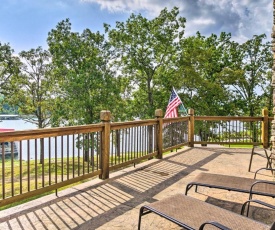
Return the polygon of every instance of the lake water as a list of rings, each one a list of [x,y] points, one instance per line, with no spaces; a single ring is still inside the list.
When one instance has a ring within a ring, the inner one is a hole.
[[[44,141],[45,158],[52,158],[57,149],[57,158],[61,157],[62,150],[64,155],[69,157],[73,155],[73,152],[77,153],[79,150],[77,147],[77,136],[69,135],[61,139],[63,137],[52,138],[45,138]],[[127,144],[127,150],[129,145],[132,145],[132,143],[128,143],[130,139],[135,142],[136,139],[139,139],[139,145],[140,143],[139,151],[145,151],[147,147],[146,146],[147,140],[145,139],[146,135],[144,134],[148,131],[137,130],[137,132],[132,132],[128,134],[124,135],[125,140],[124,141],[128,140],[127,143],[125,142],[122,143],[123,139],[122,137],[120,141],[120,145],[126,149]],[[28,156],[27,152],[29,151],[29,159],[35,159],[35,155],[39,160],[40,145],[40,141],[35,142],[35,140],[29,140],[29,147],[27,141],[23,139],[22,143],[22,160],[28,160]],[[37,129],[36,125],[30,123],[23,120],[2,120],[0,123],[0,128],[13,129],[16,131],[23,130],[28,130]],[[19,143],[16,143],[17,148],[19,151]],[[116,152],[115,148],[113,148],[112,152]],[[69,150],[67,145],[67,141],[69,144]]]
[[[54,153],[55,153],[57,149],[57,157],[60,158],[61,156],[61,152],[63,152],[63,156],[67,157],[71,157],[74,153],[76,154],[80,151],[77,147],[77,136],[69,135],[60,140],[62,137],[52,138],[44,138],[44,158],[50,158],[54,157]],[[40,154],[40,143],[39,139],[35,144],[35,140],[30,140],[29,143],[25,140],[21,141],[22,149],[22,160],[28,160],[28,150],[30,159],[35,159],[35,155],[39,160]],[[23,120],[2,120],[0,123],[0,128],[13,129],[16,131],[37,129],[36,125],[30,123]],[[127,135],[127,141],[134,139],[140,138],[141,133],[132,133],[124,135],[125,139]],[[147,145],[141,143],[146,143],[146,141],[143,137],[139,140],[140,146],[140,151],[145,151]],[[123,138],[121,138],[121,146],[129,145],[129,143],[123,143],[122,145]],[[17,147],[19,153],[20,149],[19,143],[15,142]],[[83,154],[82,147],[80,150],[81,154]],[[67,143],[70,145],[68,150]],[[113,152],[115,153],[115,148],[113,148]],[[94,150],[96,154],[96,147]]]
[[[1,120],[0,123],[0,128],[8,128],[18,130],[22,130],[35,129],[37,128],[35,124],[30,123],[23,120]]]
[[[16,131],[37,129],[36,125],[29,122],[27,122],[23,120],[1,120],[0,123],[0,128],[13,129]],[[41,142],[37,141],[37,149],[35,149],[35,141],[30,139],[29,143],[29,147],[27,141],[22,141],[22,157],[23,161],[28,159],[27,152],[29,151],[30,155],[30,159],[34,159],[36,154],[39,160],[40,144],[40,143]],[[55,142],[54,138],[50,138],[50,146],[49,143],[49,138],[45,138],[44,140],[45,152],[45,158],[49,158],[49,152],[54,153],[55,151]],[[61,157],[60,153],[61,145],[61,137],[58,137],[57,141],[57,145],[58,157]],[[73,138],[70,134],[69,137],[69,143],[73,143]],[[68,138],[64,138],[63,145],[64,146],[66,146]],[[19,153],[19,143],[15,143],[17,148]],[[68,156],[71,156],[72,154],[68,152]],[[75,148],[76,151],[76,146],[72,147],[70,149]],[[63,154],[67,154],[66,149]]]

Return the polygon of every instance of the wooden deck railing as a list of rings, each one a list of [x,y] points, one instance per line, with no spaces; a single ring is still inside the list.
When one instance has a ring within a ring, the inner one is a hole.
[[[224,117],[218,116],[213,116],[209,117],[205,116],[194,116],[194,123],[191,124],[191,129],[194,129],[194,144],[200,144],[204,145],[211,144],[219,144],[230,145],[234,144],[243,145],[263,145],[266,149],[269,145],[270,122],[272,118],[268,118],[268,112],[265,108],[262,112],[262,117],[255,117],[233,116]]]
[[[107,179],[111,171],[154,157],[161,159],[164,152],[187,145],[191,147],[195,144],[208,144],[212,143],[223,144],[259,144],[268,145],[268,129],[271,120],[265,110],[262,117],[214,117],[194,116],[194,112],[191,108],[188,116],[176,118],[163,118],[162,110],[156,110],[155,119],[124,122],[111,122],[111,115],[109,111],[102,111],[100,117],[102,122],[98,124],[79,126],[16,131],[7,133],[0,133],[0,181],[0,206],[2,206],[30,197],[61,188],[80,181],[97,176],[103,179]],[[11,142],[9,152],[5,149],[5,142]]]

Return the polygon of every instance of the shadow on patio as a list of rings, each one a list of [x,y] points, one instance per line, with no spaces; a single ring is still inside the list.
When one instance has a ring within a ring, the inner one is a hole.
[[[207,147],[185,148],[177,152],[166,155],[163,160],[154,159],[123,170],[111,174],[111,178],[107,180],[103,181],[95,179],[80,185],[58,192],[58,198],[53,194],[38,199],[0,212],[0,229],[86,229],[137,229],[138,217],[139,208],[144,204],[149,203],[180,192],[184,193],[186,184],[201,171],[208,171],[214,173],[235,175],[240,176],[253,177],[253,172],[247,172],[250,154],[251,149],[218,148],[209,146]],[[241,208],[241,204],[248,199],[248,194],[245,194],[214,189],[200,188],[197,193],[190,191],[189,195],[197,198],[233,211],[239,213]],[[142,229],[182,229],[177,226],[153,214],[144,217],[142,225]],[[253,218],[268,223],[274,222],[275,212],[262,208],[252,210],[251,214]],[[252,167],[252,171],[265,166],[265,159],[255,157]],[[259,198],[273,204],[274,202],[273,198],[263,197]],[[259,175],[264,179],[272,180],[271,174]]]

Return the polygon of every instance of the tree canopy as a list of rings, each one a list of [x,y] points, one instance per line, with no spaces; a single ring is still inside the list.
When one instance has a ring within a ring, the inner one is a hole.
[[[73,31],[71,23],[69,19],[61,21],[49,33],[47,38],[48,50],[44,50],[40,47],[26,51],[20,52],[18,56],[14,55],[12,48],[7,44],[0,43],[0,92],[5,97],[0,101],[5,104],[5,108],[18,108],[19,113],[35,115],[38,127],[42,128],[48,126],[91,124],[99,121],[99,111],[108,109],[113,113],[113,120],[121,121],[136,118],[153,118],[155,109],[161,108],[165,112],[172,87],[176,89],[183,102],[185,107],[194,109],[197,115],[243,115],[252,116],[259,115],[262,108],[272,109],[272,91],[270,86],[271,78],[272,55],[269,43],[264,35],[256,35],[243,43],[239,43],[233,40],[230,33],[212,34],[206,37],[199,32],[193,36],[184,37],[186,19],[179,15],[179,9],[175,7],[170,10],[164,8],[156,18],[149,19],[139,14],[133,14],[124,22],[117,22],[113,29],[110,25],[104,24],[105,33],[94,32],[88,28],[80,32]]]
[[[142,118],[151,118],[154,114],[154,110],[158,107],[165,107],[167,102],[164,100],[169,98],[169,94],[175,82],[175,78],[176,68],[175,64],[177,61],[179,50],[179,43],[183,37],[185,25],[185,18],[179,16],[179,9],[175,7],[169,12],[165,7],[156,18],[149,20],[141,15],[132,14],[126,22],[117,22],[115,29],[110,29],[109,25],[104,25],[108,34],[109,41],[114,49],[116,57],[115,64],[118,66],[122,76],[128,79],[131,98],[131,110],[135,116]]]
[[[3,93],[5,89],[6,85],[7,86],[12,75],[18,74],[19,70],[20,61],[19,60],[16,56],[13,55],[14,50],[11,48],[9,44],[2,44],[0,41],[0,93]]]
[[[17,106],[19,113],[24,114],[33,115],[26,119],[30,122],[36,124],[38,128],[44,128],[50,125],[50,121],[51,115],[54,110],[54,102],[55,98],[54,94],[56,83],[52,71],[52,66],[50,60],[51,57],[48,51],[38,47],[38,48],[20,52],[19,56],[22,61],[20,67],[20,73],[12,76],[5,92],[5,102],[12,105]]]
[[[118,113],[121,102],[120,91],[120,87],[121,83],[120,78],[116,78],[110,67],[109,59],[109,46],[102,35],[98,32],[94,33],[88,29],[84,30],[81,34],[71,31],[71,24],[68,19],[58,23],[56,28],[50,32],[48,38],[49,50],[52,55],[52,63],[54,67],[54,72],[59,84],[59,89],[56,95],[58,99],[58,108],[54,116],[54,122],[57,123],[64,121],[70,124],[90,124],[99,121],[99,111],[108,109]]]

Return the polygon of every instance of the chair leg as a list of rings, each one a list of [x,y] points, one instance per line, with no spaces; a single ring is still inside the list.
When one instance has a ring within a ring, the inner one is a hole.
[[[251,166],[253,158],[254,153],[254,149],[253,147],[251,154],[249,166],[248,171],[249,173],[251,170]]]
[[[188,192],[193,186],[193,184],[187,184],[185,194],[186,196]]]
[[[143,214],[144,207],[142,207],[140,208],[139,217],[138,226],[138,230],[140,230],[141,224],[141,218]]]
[[[248,207],[247,208],[246,216],[248,217],[249,210],[250,200],[249,200],[244,203],[243,204],[241,209],[241,213],[239,214],[244,215],[245,209],[247,204]]]
[[[267,157],[267,161],[266,168],[269,168],[271,163],[272,163],[272,158],[271,160],[272,153],[268,156],[266,153]]]
[[[268,168],[272,169],[272,160],[269,158],[267,158],[267,164],[266,168]]]

